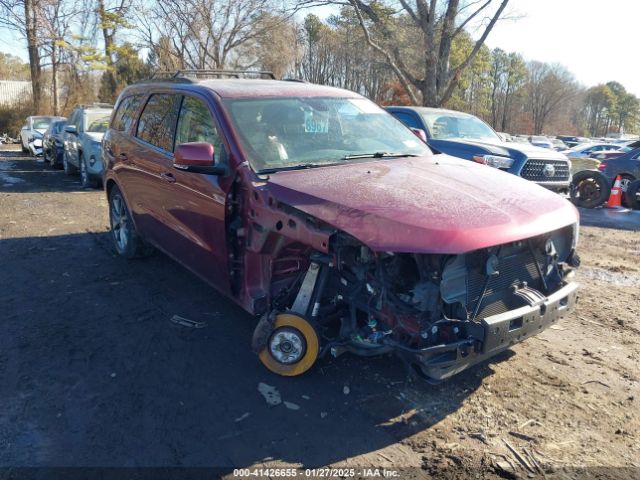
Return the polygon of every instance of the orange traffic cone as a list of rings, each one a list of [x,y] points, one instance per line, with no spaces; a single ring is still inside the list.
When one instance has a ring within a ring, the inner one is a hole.
[[[615,180],[614,184],[611,190],[610,196],[606,205],[607,208],[619,208],[622,206],[621,203],[622,192],[621,183],[621,177],[622,176],[618,175]]]

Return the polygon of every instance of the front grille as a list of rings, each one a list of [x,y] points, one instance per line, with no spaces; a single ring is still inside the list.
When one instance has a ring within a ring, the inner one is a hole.
[[[529,159],[523,167],[520,176],[523,178],[536,182],[560,182],[569,181],[570,175],[570,167],[567,161],[557,160],[549,160]]]
[[[534,258],[527,246],[522,245],[499,255],[498,274],[490,278],[487,289],[484,295],[481,308],[476,319],[480,319],[507,311],[522,306],[521,298],[513,294],[513,286],[521,286],[524,281],[528,286],[542,291],[542,282]],[[471,314],[474,310],[482,291],[486,277],[482,268],[476,267],[485,263],[485,257],[476,259],[468,258],[467,310]],[[479,252],[471,255],[481,255]],[[539,262],[544,261],[540,257]],[[475,263],[475,267],[469,265]]]

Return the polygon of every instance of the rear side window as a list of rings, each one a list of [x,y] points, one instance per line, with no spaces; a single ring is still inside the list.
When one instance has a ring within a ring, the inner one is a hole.
[[[136,136],[142,140],[169,152],[173,150],[175,125],[179,103],[181,97],[177,95],[165,94],[155,94],[150,97],[139,119]]]
[[[134,120],[136,112],[143,97],[143,95],[133,95],[123,99],[119,105],[113,120],[111,127],[116,130],[121,131],[127,131],[130,127]]]

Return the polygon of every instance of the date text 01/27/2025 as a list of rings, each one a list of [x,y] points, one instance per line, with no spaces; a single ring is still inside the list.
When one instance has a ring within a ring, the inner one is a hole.
[[[359,469],[351,468],[314,468],[308,469],[286,468],[254,468],[250,469],[234,469],[233,474],[234,477],[256,477],[260,478],[265,477],[271,478],[275,477],[288,478],[346,478],[350,477],[369,478],[395,478],[399,477],[399,472],[393,469],[379,468],[363,468]]]

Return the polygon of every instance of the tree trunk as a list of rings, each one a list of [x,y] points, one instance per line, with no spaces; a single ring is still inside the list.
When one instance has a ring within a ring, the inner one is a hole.
[[[53,112],[55,116],[59,115],[58,87],[57,86],[57,64],[58,60],[57,58],[55,41],[54,39],[52,46],[51,54],[52,74],[52,88],[53,108]]]
[[[24,0],[25,16],[25,28],[30,66],[30,70],[32,86],[33,109],[35,113],[42,113],[42,89],[40,56],[38,47],[37,28],[37,21],[36,0]]]
[[[115,100],[115,95],[117,87],[117,82],[115,74],[115,63],[113,57],[114,35],[114,31],[110,32],[108,27],[106,25],[106,12],[104,0],[98,0],[98,11],[104,43],[107,68],[103,75],[101,98],[102,101],[111,102]]]

